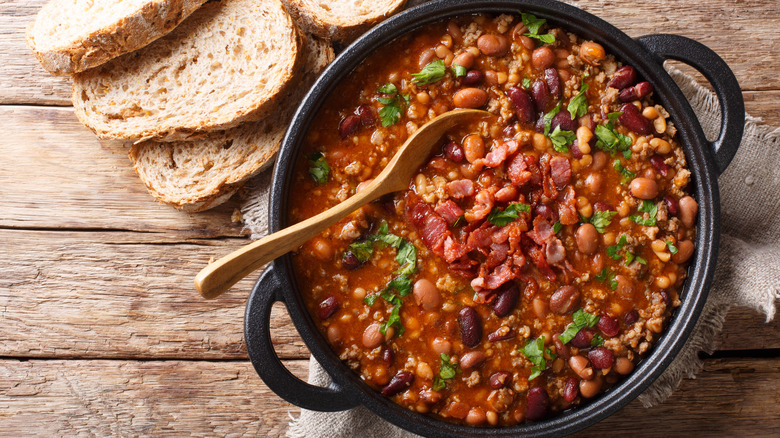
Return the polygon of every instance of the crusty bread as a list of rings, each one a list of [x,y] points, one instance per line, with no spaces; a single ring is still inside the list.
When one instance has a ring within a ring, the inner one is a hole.
[[[35,21],[27,27],[27,42],[43,67],[52,74],[60,75],[77,73],[104,63],[118,56],[139,49],[169,32],[207,0],[51,0],[38,12]]]
[[[265,120],[246,123],[226,131],[212,133],[203,139],[175,142],[145,141],[132,146],[129,155],[139,176],[154,197],[177,208],[189,211],[202,211],[216,206],[225,201],[251,177],[269,165],[279,148],[283,136],[293,112],[317,76],[334,57],[333,50],[328,44],[311,36],[306,47],[306,61],[303,67],[301,84],[284,97],[275,113]]]
[[[290,13],[304,30],[318,36],[343,43],[349,42],[380,21],[392,15],[402,9],[407,0],[282,0]]]
[[[223,0],[205,4],[170,33],[147,46],[95,68],[74,75],[73,105],[78,118],[100,138],[127,140],[154,139],[165,141],[185,140],[206,132],[234,127],[244,121],[260,119],[271,111],[291,80],[302,58],[300,53],[306,40],[278,0]]]

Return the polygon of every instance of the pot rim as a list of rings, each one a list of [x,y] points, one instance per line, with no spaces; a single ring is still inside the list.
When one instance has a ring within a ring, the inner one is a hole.
[[[681,350],[696,323],[706,301],[712,281],[718,251],[720,212],[716,173],[712,152],[690,104],[663,67],[662,59],[610,24],[587,12],[563,3],[537,0],[464,1],[456,0],[435,0],[401,13],[381,23],[345,49],[321,76],[301,103],[284,138],[274,171],[270,201],[269,232],[280,230],[287,221],[288,189],[291,183],[293,165],[310,122],[329,93],[373,50],[423,25],[453,17],[481,13],[517,13],[518,9],[547,19],[580,36],[599,42],[608,52],[632,66],[655,87],[655,100],[667,110],[678,129],[677,137],[685,153],[700,208],[697,220],[696,250],[681,296],[681,302],[664,333],[634,371],[615,386],[595,399],[543,421],[496,428],[482,428],[455,424],[406,410],[370,388],[336,356],[316,327],[313,319],[306,310],[294,276],[289,254],[274,261],[273,268],[283,285],[282,294],[294,324],[312,353],[336,384],[374,413],[397,426],[425,436],[550,436],[574,432],[602,420],[633,400],[660,376]]]

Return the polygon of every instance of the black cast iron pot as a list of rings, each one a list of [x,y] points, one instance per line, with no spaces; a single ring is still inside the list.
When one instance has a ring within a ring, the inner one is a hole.
[[[682,303],[675,313],[669,326],[652,351],[624,381],[593,400],[544,421],[499,428],[457,425],[404,409],[370,388],[335,355],[317,329],[302,300],[288,255],[279,258],[261,275],[249,299],[245,320],[245,335],[250,358],[261,379],[280,397],[303,408],[320,411],[339,411],[362,405],[393,424],[422,435],[437,437],[466,436],[558,436],[576,431],[598,422],[627,404],[645,390],[668,366],[686,342],[706,301],[713,276],[718,250],[720,219],[719,195],[716,176],[726,168],[736,152],[743,132],[744,104],[737,80],[723,60],[705,46],[687,38],[671,35],[653,35],[633,39],[606,22],[577,8],[559,2],[538,0],[491,1],[437,0],[406,11],[380,24],[350,46],[330,65],[301,104],[287,132],[275,167],[270,205],[270,232],[277,231],[287,225],[288,196],[291,191],[292,170],[308,126],[327,95],[373,50],[422,25],[460,15],[479,13],[529,12],[603,45],[608,51],[634,68],[655,87],[655,100],[666,108],[678,129],[678,138],[683,146],[693,178],[694,193],[699,205],[696,250],[681,297]],[[313,355],[334,380],[329,388],[314,387],[296,378],[285,368],[274,352],[269,329],[271,306],[276,301],[284,302],[297,329]],[[720,134],[714,142],[707,141],[689,103],[662,66],[665,59],[680,60],[696,68],[710,81],[719,99],[723,115]]]

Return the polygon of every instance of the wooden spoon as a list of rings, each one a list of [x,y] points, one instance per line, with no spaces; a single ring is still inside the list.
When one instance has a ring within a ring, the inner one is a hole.
[[[433,147],[440,146],[439,142],[445,131],[469,119],[484,118],[492,115],[483,110],[459,109],[442,114],[424,125],[405,142],[382,172],[369,184],[357,194],[329,209],[315,216],[265,237],[229,254],[210,264],[200,271],[195,278],[195,287],[204,298],[211,299],[220,295],[240,280],[263,265],[288,252],[295,249],[359,208],[380,197],[389,193],[408,189],[411,180],[430,155]]]

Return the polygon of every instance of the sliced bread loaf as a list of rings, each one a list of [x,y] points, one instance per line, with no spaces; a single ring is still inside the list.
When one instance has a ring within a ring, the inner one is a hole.
[[[216,206],[225,201],[251,177],[269,165],[280,147],[281,141],[293,112],[318,75],[334,57],[333,50],[327,42],[311,37],[306,46],[306,61],[301,70],[302,78],[300,85],[286,95],[273,115],[261,121],[249,122],[225,131],[211,133],[203,139],[175,142],[145,141],[132,146],[129,155],[139,176],[154,197],[177,208],[189,211],[202,211]]]
[[[344,43],[350,42],[375,24],[401,10],[407,0],[282,0],[290,13],[301,26],[306,31],[321,37]]]
[[[40,10],[35,19],[27,28],[27,42],[43,67],[51,73],[60,75],[77,73],[104,63],[118,56],[139,49],[169,32],[207,0],[52,0]]]
[[[155,138],[164,141],[183,140],[204,132],[230,128],[248,120],[258,120],[269,113],[292,79],[301,59],[300,55],[305,39],[283,7],[279,0],[224,0],[205,4],[169,34],[134,52],[124,55],[98,67],[74,75],[73,105],[78,118],[100,138],[131,140]]]

